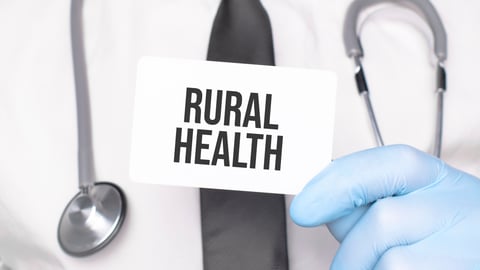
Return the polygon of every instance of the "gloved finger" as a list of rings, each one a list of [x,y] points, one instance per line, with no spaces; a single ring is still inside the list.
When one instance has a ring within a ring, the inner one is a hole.
[[[475,265],[475,262],[469,261],[462,258],[457,258],[450,256],[446,256],[441,254],[437,254],[433,251],[417,251],[414,244],[413,246],[401,246],[390,249],[384,254],[373,269],[376,270],[411,270],[424,269],[447,270],[455,269],[456,270],[475,270],[479,269],[480,265]]]
[[[419,242],[428,237],[457,223],[461,218],[458,214],[458,210],[452,208],[448,208],[443,195],[449,192],[448,188],[439,188],[439,190],[426,190],[399,197],[391,197],[379,200],[371,206],[367,212],[357,223],[351,230],[345,238],[338,250],[332,265],[332,270],[356,269],[372,269],[387,250],[399,246],[404,246]]]
[[[425,256],[425,254],[421,254],[421,255],[417,252],[413,251],[411,246],[407,245],[408,246],[403,246],[395,247],[390,249],[385,252],[373,269],[376,270],[403,270],[426,269],[437,269],[435,268],[417,268],[419,256]]]
[[[290,213],[294,222],[302,226],[316,226],[333,221],[352,212],[355,208],[366,205],[384,197],[403,195],[429,185],[440,179],[444,163],[440,160],[411,147],[403,145],[395,145],[376,148],[355,153],[335,160],[311,181],[306,186],[294,199],[290,208]]]
[[[480,270],[480,258],[479,254],[480,246],[480,235],[476,232],[480,226],[480,211],[477,192],[469,194],[468,190],[476,190],[470,187],[466,190],[462,190],[460,194],[465,196],[455,198],[457,202],[461,200],[475,202],[474,208],[470,209],[465,205],[458,205],[448,198],[445,198],[448,193],[455,193],[455,187],[451,185],[442,186],[443,191],[439,194],[434,193],[443,200],[445,204],[439,204],[439,208],[445,208],[447,204],[452,206],[447,212],[447,214],[439,215],[435,219],[444,223],[443,228],[420,241],[404,246],[395,247],[387,250],[379,260],[374,269],[379,270],[402,269],[437,269]],[[461,179],[462,182],[469,181],[468,179]]]
[[[342,217],[332,222],[327,224],[327,226],[330,232],[338,242],[342,242],[345,237],[355,225],[359,221],[369,208],[370,205],[365,205],[355,209],[351,214]]]
[[[458,270],[480,270],[480,261],[478,260],[478,239],[465,240],[460,238],[458,231],[450,231],[447,236],[441,232],[434,233],[421,241],[410,245],[394,247],[386,251],[379,260],[374,268],[376,270],[405,270],[428,269],[449,270],[453,269]],[[469,245],[468,241],[477,243],[476,245]],[[446,245],[450,248],[445,248],[445,243],[449,243]],[[466,244],[469,248],[465,249]]]

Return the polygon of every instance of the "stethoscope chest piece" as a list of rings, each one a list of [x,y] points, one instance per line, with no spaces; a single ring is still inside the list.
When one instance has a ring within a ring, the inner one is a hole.
[[[78,257],[90,255],[98,251],[104,247],[116,236],[122,225],[126,214],[126,199],[120,188],[114,184],[105,182],[95,182],[94,162],[88,85],[85,55],[83,45],[82,11],[83,5],[83,0],[71,0],[71,29],[75,88],[77,108],[78,156],[78,180],[80,192],[69,202],[61,216],[58,227],[57,238],[62,249],[68,254]]]
[[[115,236],[120,229],[124,219],[126,210],[125,199],[121,190],[113,184],[100,182],[90,187],[88,191],[81,191],[71,200],[65,209],[58,227],[58,240],[63,250],[70,255],[79,257],[89,255],[94,253],[106,246]]]

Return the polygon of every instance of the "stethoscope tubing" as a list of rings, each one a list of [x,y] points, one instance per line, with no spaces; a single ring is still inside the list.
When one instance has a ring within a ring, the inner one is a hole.
[[[443,130],[444,106],[444,95],[446,91],[446,73],[444,63],[447,57],[447,37],[445,29],[439,15],[432,4],[427,0],[355,0],[350,4],[345,18],[343,35],[345,48],[347,56],[354,59],[355,67],[355,79],[358,91],[364,100],[377,146],[383,146],[384,143],[371,101],[366,78],[361,61],[364,54],[357,31],[358,18],[361,12],[367,8],[375,4],[387,2],[399,4],[408,4],[418,9],[431,28],[434,38],[434,51],[438,61],[437,66],[437,87],[436,92],[437,96],[436,109],[437,107],[435,134],[433,155],[440,157],[442,144]]]
[[[82,190],[87,189],[94,184],[95,175],[94,168],[94,160],[92,140],[91,119],[89,96],[88,77],[86,65],[83,35],[83,25],[82,20],[83,0],[71,0],[71,21],[70,25],[71,29],[72,56],[74,73],[75,91],[76,95],[77,125],[78,155],[78,174],[79,188]]]
[[[381,3],[393,3],[403,5],[407,4],[410,7],[414,8],[419,11],[430,27],[434,37],[434,52],[437,57],[439,62],[444,62],[447,58],[447,35],[441,19],[434,6],[427,0],[355,0],[349,5],[344,22],[343,37],[346,53],[350,57],[362,57],[364,53],[357,33],[358,19],[362,11],[371,6]]]
[[[93,254],[104,248],[116,236],[123,224],[126,216],[126,199],[123,191],[116,184],[105,182],[97,182],[94,167],[94,160],[88,82],[83,36],[82,18],[83,0],[71,0],[71,40],[75,90],[77,115],[78,157],[78,185],[80,190],[67,205],[60,219],[57,232],[57,239],[63,251],[72,256],[81,257]]]

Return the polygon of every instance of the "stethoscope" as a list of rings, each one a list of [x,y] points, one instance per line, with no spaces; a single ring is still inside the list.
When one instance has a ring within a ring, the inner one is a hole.
[[[78,144],[78,171],[79,191],[66,207],[61,217],[58,228],[58,240],[61,247],[68,254],[79,257],[93,254],[107,245],[119,231],[126,214],[126,201],[123,193],[119,187],[111,183],[105,182],[95,182],[95,177],[91,128],[91,123],[85,57],[83,45],[82,22],[82,14],[83,0],[71,0],[71,35],[73,62],[76,97]]]
[[[366,8],[379,3],[389,2],[400,4],[409,4],[418,9],[431,28],[434,38],[434,50],[437,60],[437,108],[436,125],[434,147],[434,155],[438,157],[440,156],[442,140],[443,120],[443,108],[444,94],[446,90],[446,73],[444,63],[447,57],[447,40],[446,33],[441,20],[437,12],[431,3],[427,0],[355,0],[348,8],[344,23],[344,29],[343,36],[346,52],[349,57],[354,59],[355,65],[355,79],[359,94],[364,99],[375,138],[378,146],[383,146],[384,144],[376,119],[370,98],[367,84],[361,61],[364,54],[357,31],[357,25],[359,14]]]
[[[96,252],[108,244],[118,232],[123,222],[126,212],[126,201],[121,189],[112,183],[102,182],[95,183],[95,175],[93,163],[93,152],[87,79],[82,32],[82,12],[83,0],[72,0],[71,11],[71,26],[73,61],[75,80],[77,111],[78,149],[79,191],[66,207],[61,217],[58,229],[58,240],[63,250],[67,253],[74,256],[86,256]],[[344,26],[344,42],[348,56],[353,58],[355,62],[355,78],[359,94],[364,98],[368,112],[372,128],[378,145],[384,145],[369,96],[369,92],[361,61],[363,52],[357,32],[357,23],[359,14],[366,8],[375,4],[384,2],[403,3],[408,3],[417,7],[425,18],[432,30],[435,42],[434,51],[438,61],[437,66],[437,111],[434,154],[440,157],[442,133],[444,91],[446,91],[446,74],[444,65],[447,55],[446,33],[439,16],[434,7],[426,0],[355,0],[348,8]]]

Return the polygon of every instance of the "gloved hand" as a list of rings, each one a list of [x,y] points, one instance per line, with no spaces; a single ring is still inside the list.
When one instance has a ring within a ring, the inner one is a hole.
[[[315,177],[293,201],[290,210],[291,218],[301,226],[315,226],[327,224],[332,234],[341,244],[331,266],[332,270],[403,269],[442,269],[469,270],[480,269],[480,180],[468,174],[453,168],[436,158],[413,148],[402,145],[396,145],[377,148],[356,153],[333,161],[328,167]]]

